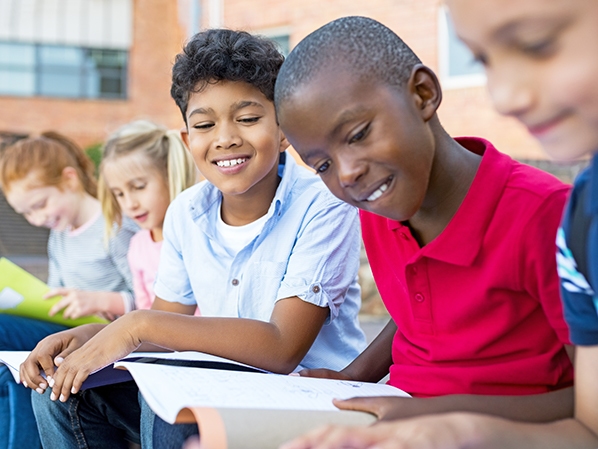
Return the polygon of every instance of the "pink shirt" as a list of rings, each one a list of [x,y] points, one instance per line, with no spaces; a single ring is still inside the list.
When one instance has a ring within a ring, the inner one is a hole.
[[[132,275],[136,309],[150,309],[154,299],[153,285],[158,269],[162,241],[156,242],[152,239],[150,230],[145,229],[136,233],[131,239],[128,254],[128,261]]]
[[[457,140],[464,146],[483,157],[472,186],[458,211],[442,233],[422,249],[405,225],[367,212],[361,212],[362,232],[368,256],[382,299],[398,327],[393,343],[393,360],[389,383],[417,396],[432,396],[452,394],[520,395],[540,393],[572,385],[573,370],[562,343],[569,343],[568,329],[563,317],[555,259],[555,237],[569,188],[552,176],[534,168],[515,162],[483,139],[465,138]]]

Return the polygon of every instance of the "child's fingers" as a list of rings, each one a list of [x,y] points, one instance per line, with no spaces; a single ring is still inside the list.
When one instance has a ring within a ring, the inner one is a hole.
[[[73,366],[66,366],[66,362],[63,363],[56,372],[54,379],[54,385],[52,388],[51,400],[57,400],[64,402],[68,399],[70,395],[78,392],[84,380],[88,377],[89,371],[85,369],[78,369]]]
[[[58,288],[56,288],[52,289],[45,294],[44,296],[43,294],[43,299],[48,299],[57,296],[67,296],[70,291],[70,289],[62,287]]]
[[[24,364],[22,364],[19,369],[19,373],[21,381],[25,387],[30,388],[36,391],[41,394],[43,394],[48,386],[47,381],[43,377],[40,372],[39,368],[36,366],[33,368]]]
[[[60,300],[53,306],[51,308],[48,314],[49,316],[53,316],[61,310],[65,308],[71,303],[71,299],[67,296],[65,296]]]
[[[65,309],[63,313],[63,317],[69,319],[74,319],[78,318],[82,315],[80,309],[79,304],[75,301],[71,301]]]
[[[345,400],[334,399],[333,402],[336,407],[343,410],[355,410],[370,413],[381,419],[390,417],[396,419],[403,417],[408,417],[404,414],[408,411],[408,404],[405,400],[410,401],[410,399],[397,397],[356,397]]]
[[[332,379],[349,380],[353,380],[344,373],[328,369],[324,369],[320,368],[321,369],[304,369],[299,371],[299,375],[303,377],[311,377]]]

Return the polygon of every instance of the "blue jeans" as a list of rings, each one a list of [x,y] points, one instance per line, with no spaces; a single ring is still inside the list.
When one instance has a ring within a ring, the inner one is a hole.
[[[0,365],[0,449],[40,448],[40,444],[35,421],[31,406],[31,391],[20,384],[16,384],[7,367]],[[0,350],[5,351],[13,350],[18,351],[32,350],[40,340],[51,334],[67,329],[66,327],[57,324],[4,314],[0,314]]]
[[[65,449],[128,448],[128,442],[141,443],[143,449],[162,449],[173,448],[180,449],[188,435],[198,434],[197,425],[170,425],[156,416],[138,393],[137,385],[131,381],[85,390],[71,397],[64,403],[50,401],[48,393],[41,395],[33,392],[32,401],[42,442],[44,449]]]

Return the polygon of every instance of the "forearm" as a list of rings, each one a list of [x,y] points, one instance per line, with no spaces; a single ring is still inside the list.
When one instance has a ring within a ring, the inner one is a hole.
[[[414,399],[409,407],[398,407],[390,410],[384,416],[384,420],[402,419],[407,417],[450,412],[470,412],[487,414],[516,421],[542,423],[573,417],[573,388],[567,388],[556,391],[542,394],[518,396],[459,395],[450,395],[424,399],[418,398]]]
[[[478,415],[454,414],[454,418],[457,422],[455,428],[458,433],[458,438],[461,443],[460,447],[470,449],[518,449],[522,448],[531,449],[595,449],[598,445],[598,438],[577,420],[569,419],[543,424],[513,422],[502,419]]]
[[[138,344],[152,344],[175,351],[190,350],[208,353],[231,359],[274,372],[285,373],[291,372],[303,358],[308,349],[287,340],[274,324],[257,320],[233,318],[198,317],[155,311],[138,310],[130,313],[131,331]]]
[[[372,342],[354,361],[341,371],[352,379],[359,381],[372,382],[378,382],[387,375],[392,364],[392,344],[397,329],[396,325],[391,318],[388,323],[376,338]]]

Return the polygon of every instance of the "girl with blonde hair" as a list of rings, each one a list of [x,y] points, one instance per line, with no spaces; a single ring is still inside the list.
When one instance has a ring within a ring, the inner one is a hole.
[[[162,227],[167,209],[171,201],[182,191],[194,184],[197,179],[197,172],[193,160],[183,144],[178,131],[168,130],[162,126],[141,119],[126,125],[117,130],[105,143],[103,159],[100,166],[99,195],[106,223],[121,223],[124,215],[137,223],[141,229],[131,240],[128,256],[129,265],[132,271],[136,309],[149,309],[154,299],[153,284],[158,269],[159,257],[162,244]],[[106,239],[110,238],[114,231],[112,227],[106,227]]]

